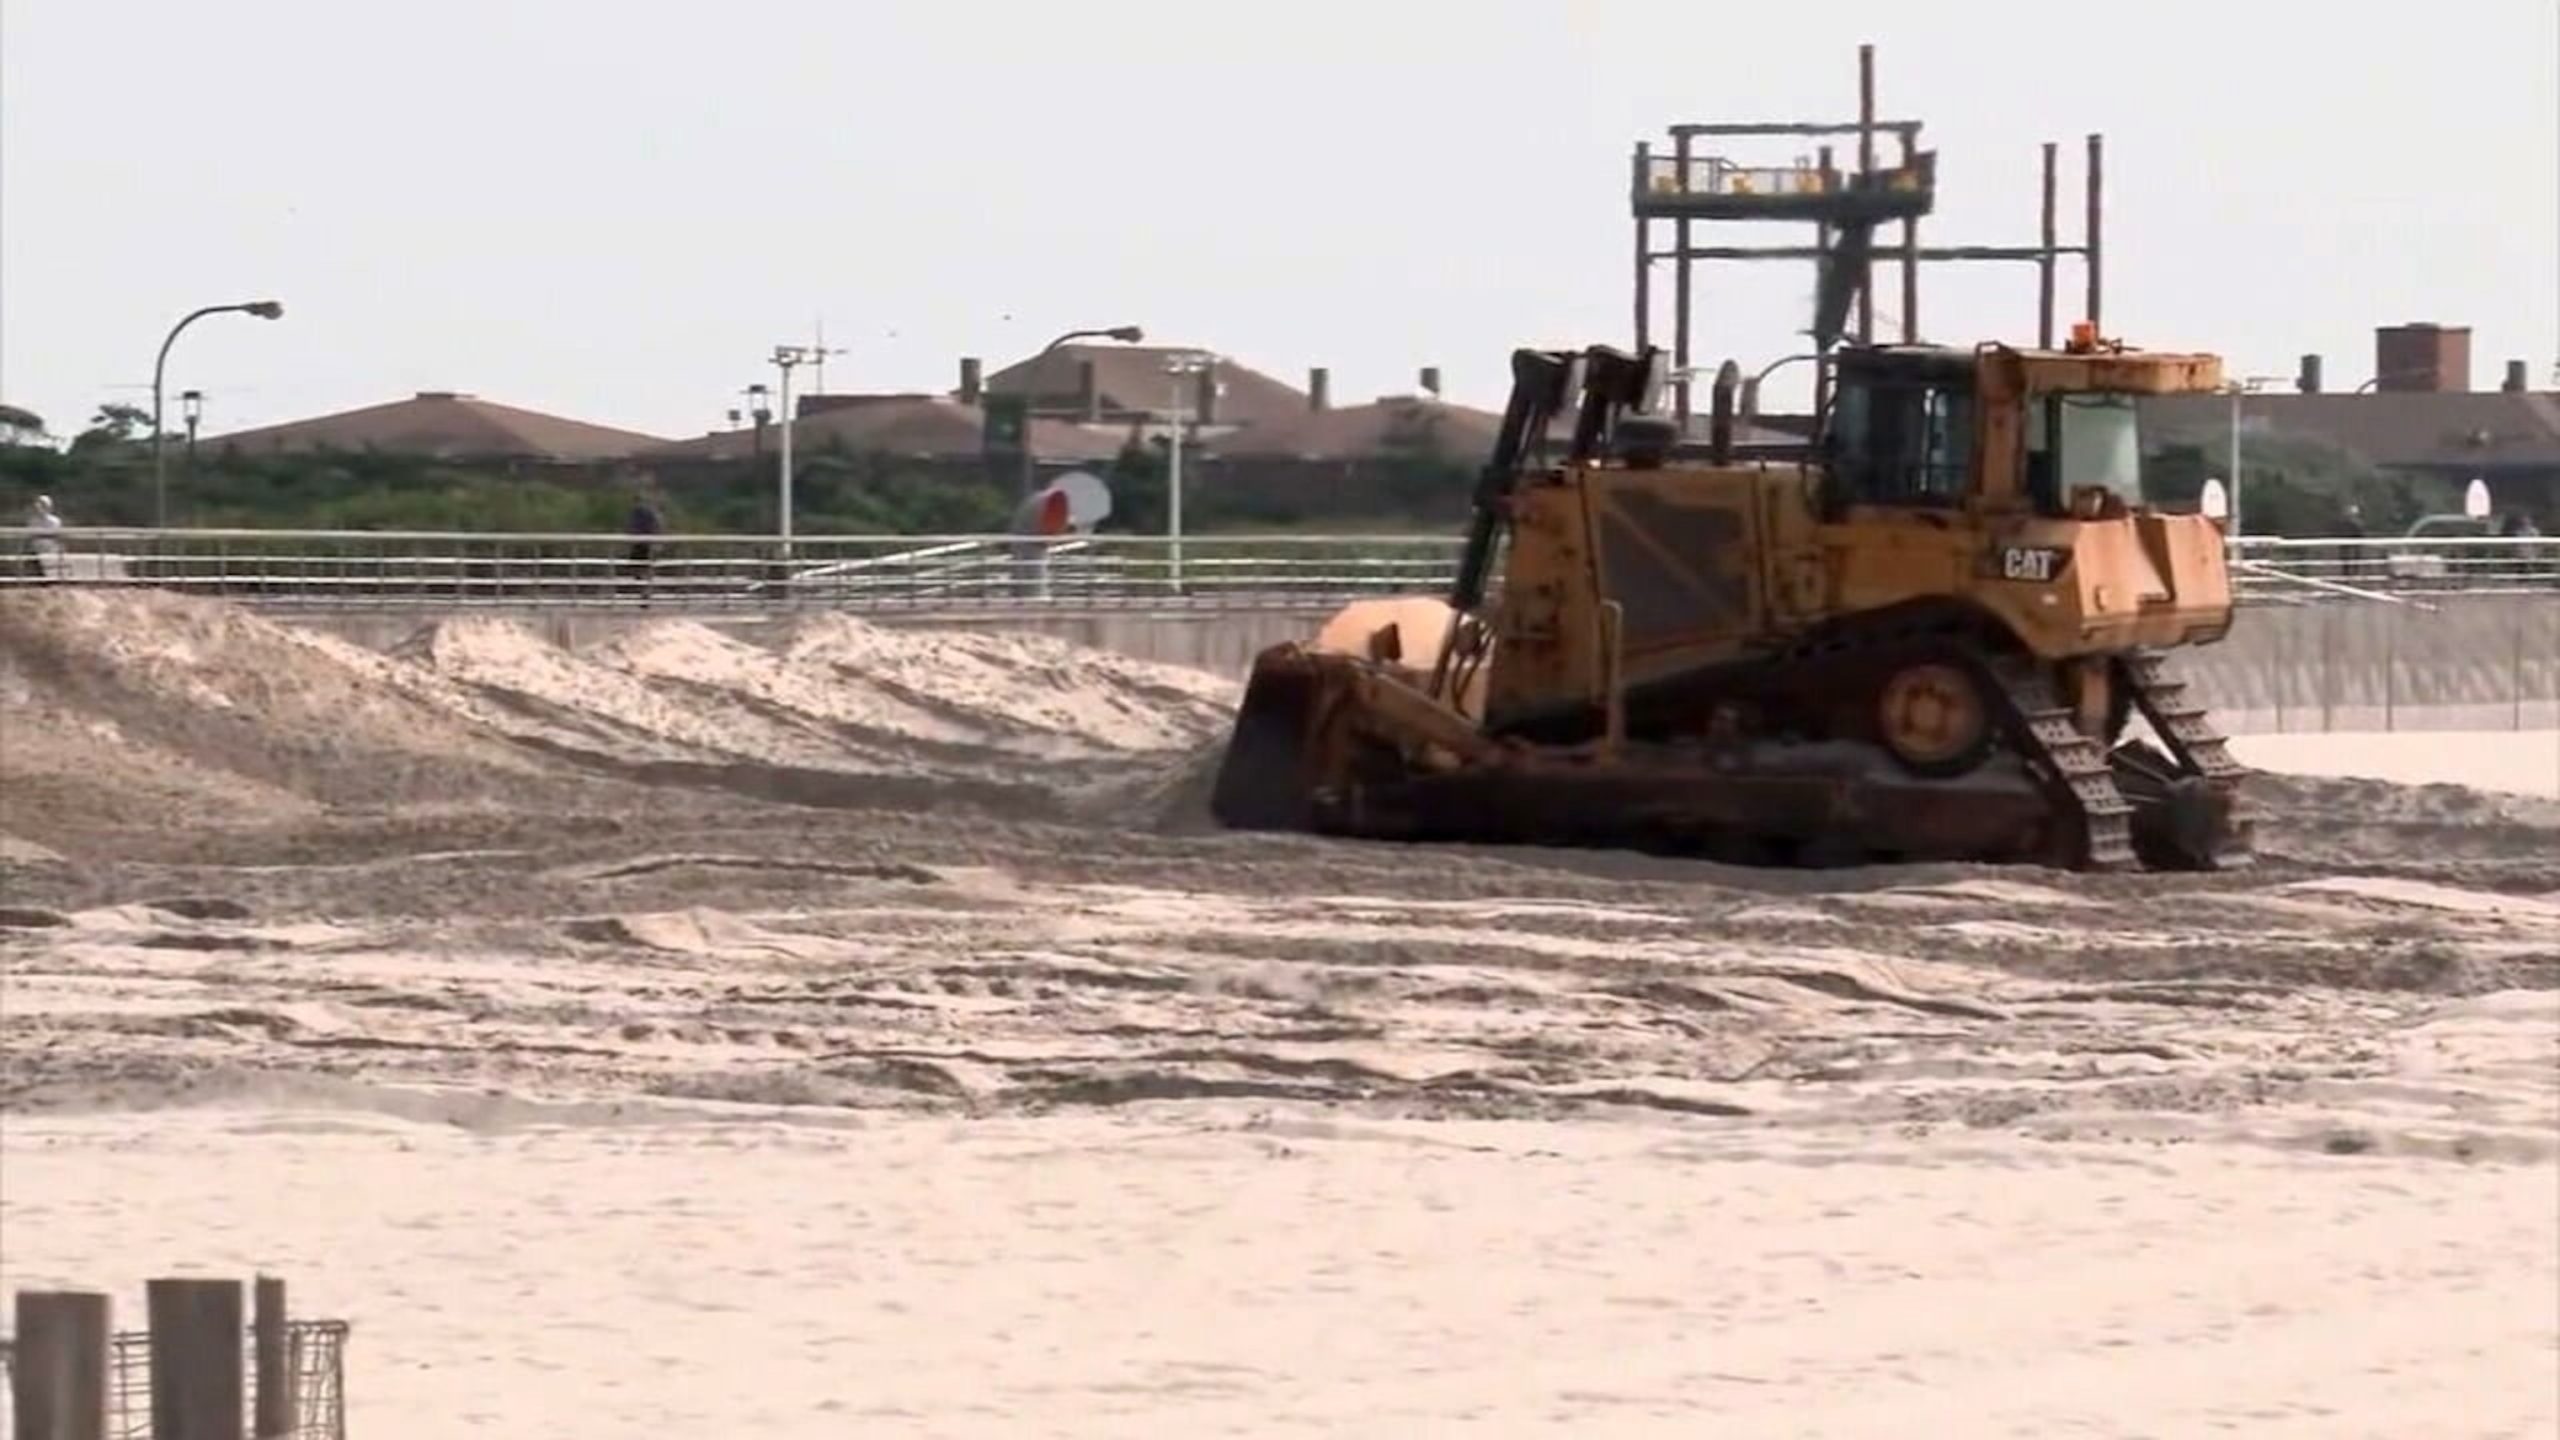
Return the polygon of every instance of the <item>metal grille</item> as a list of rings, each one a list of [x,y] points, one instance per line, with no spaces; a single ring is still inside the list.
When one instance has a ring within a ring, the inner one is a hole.
[[[349,1329],[347,1321],[296,1321],[288,1324],[288,1363],[297,1421],[289,1440],[345,1440],[344,1358]],[[153,1433],[150,1388],[150,1337],[147,1331],[117,1332],[111,1343],[108,1383],[108,1435],[115,1440],[149,1440]],[[256,1383],[254,1334],[245,1348],[244,1400],[254,1413]],[[0,1398],[0,1440],[14,1440],[14,1405]],[[12,1345],[0,1338],[0,1391],[12,1380]]]

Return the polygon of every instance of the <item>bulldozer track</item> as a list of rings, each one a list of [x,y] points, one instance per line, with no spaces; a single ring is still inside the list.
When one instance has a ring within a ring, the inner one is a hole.
[[[2050,857],[2063,866],[2102,871],[2139,868],[2131,834],[2132,806],[2116,784],[2103,742],[2084,733],[2056,690],[2046,667],[2027,655],[2000,647],[1974,617],[1940,612],[1894,618],[1873,617],[1808,638],[1782,652],[1771,675],[1792,682],[1836,687],[1854,671],[1862,681],[1897,663],[1925,657],[1959,664],[1973,671],[1995,704],[2000,729],[2038,778],[2061,819],[2079,833],[2062,838],[2064,853]],[[1863,687],[1852,683],[1844,693],[1860,693]]]
[[[2104,744],[2081,730],[2068,706],[2062,702],[2044,668],[2025,656],[1988,657],[1983,665],[2006,704],[2012,740],[2043,775],[2048,795],[2061,807],[2078,817],[2078,856],[2067,857],[2083,870],[2106,871],[2138,868],[2131,833],[2132,806],[2116,784]]]
[[[2136,650],[2120,658],[2120,670],[2132,690],[2135,703],[2175,760],[2200,777],[2229,803],[2229,818],[2216,836],[2212,858],[2215,869],[2240,869],[2253,863],[2256,808],[2241,786],[2248,771],[2228,754],[2227,738],[2211,721],[2205,708],[2190,697],[2189,683],[2170,674],[2168,655],[2156,650]]]
[[[2115,781],[2105,740],[2085,734],[2056,689],[2047,666],[2007,646],[1975,616],[1933,607],[1918,613],[1870,616],[1823,629],[1758,660],[1661,683],[1641,705],[1644,728],[1692,723],[1718,702],[1771,702],[1827,732],[1874,741],[1866,732],[1867,698],[1884,676],[1903,666],[1926,661],[1957,665],[1974,675],[1994,711],[1995,726],[2037,779],[2064,830],[2046,858],[2059,866],[2102,871],[2140,868],[2131,829],[2134,808]],[[2173,711],[2181,702],[2183,686],[2164,677],[2156,665],[2137,676],[2137,689]],[[2184,723],[2203,753],[2238,773],[2220,750],[2220,738],[2197,712]]]
[[[2116,660],[2124,713],[2139,708],[2170,751],[2128,772],[2116,736],[2086,729],[2054,666],[1941,612],[1835,629],[1760,661],[1657,682],[1644,697],[1637,742],[1678,746],[1720,734],[1718,716],[1739,706],[1746,739],[1859,742],[1883,750],[1873,701],[1884,679],[1916,664],[1954,666],[1973,681],[1990,723],[1983,751],[2006,750],[2041,797],[2044,815],[1999,848],[1976,856],[2091,871],[2237,867],[2249,861],[2246,823],[2179,837],[2155,823],[2162,800],[2149,778],[2179,772],[2221,794],[2236,815],[2243,768],[2229,757],[2223,739],[2158,653],[2136,652]],[[1393,761],[1398,725],[1376,738],[1386,747],[1335,751],[1344,739],[1326,740],[1347,697],[1311,672],[1266,665],[1250,686],[1211,805],[1231,827],[1361,835],[1436,834],[1431,809],[1462,795]],[[1710,801],[1664,833],[1670,842],[1729,854],[1824,855],[1823,863],[1904,858],[1911,831],[1869,837],[1820,817],[1827,802],[1808,793],[1799,814],[1783,796],[1802,780],[1779,768],[1756,800]],[[1537,793],[1565,772],[1494,765],[1471,803],[1503,828],[1514,800],[1528,813],[1560,792]],[[1495,727],[1496,743],[1532,728],[1543,743],[1568,747],[1590,740],[1588,714],[1549,711],[1528,724]],[[1989,838],[1960,824],[1946,841],[1963,847]],[[1954,774],[1942,794],[1959,804],[1965,780]]]

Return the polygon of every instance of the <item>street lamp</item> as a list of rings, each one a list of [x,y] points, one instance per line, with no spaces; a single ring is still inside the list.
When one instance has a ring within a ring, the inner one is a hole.
[[[185,316],[166,334],[155,361],[153,388],[153,449],[155,496],[155,527],[165,528],[167,519],[165,476],[165,449],[163,431],[163,382],[167,356],[178,335],[196,320],[211,314],[240,312],[271,320],[280,318],[284,310],[280,303],[271,299],[201,307]]]
[[[203,407],[203,396],[201,390],[189,389],[182,392],[180,396],[183,420],[186,428],[186,466],[190,476],[194,475],[196,459],[196,443]]]
[[[1183,430],[1186,417],[1184,394],[1186,381],[1215,365],[1217,357],[1201,352],[1184,352],[1169,358],[1164,368],[1171,383],[1171,405],[1168,459],[1168,570],[1171,587],[1178,593],[1182,582],[1183,494],[1182,459]]]
[[[1023,494],[1028,495],[1036,489],[1036,464],[1031,442],[1032,405],[1042,361],[1061,346],[1078,339],[1108,339],[1128,344],[1138,344],[1145,338],[1142,328],[1136,325],[1122,325],[1108,328],[1080,328],[1065,332],[1046,344],[1026,365],[1022,394],[1020,446],[1020,476]]]
[[[749,385],[741,392],[747,403],[747,416],[752,423],[750,481],[760,474],[766,426],[772,418],[769,388],[760,381]]]
[[[2241,454],[2242,396],[2262,392],[2267,386],[2287,383],[2288,377],[2253,375],[2234,378],[2224,386],[2229,402],[2228,469],[2229,537],[2239,539],[2243,533]]]
[[[793,440],[794,418],[791,407],[791,376],[793,368],[801,363],[820,362],[827,353],[844,353],[841,349],[830,351],[812,346],[776,345],[770,361],[781,371],[779,406],[782,421],[778,487],[778,517],[781,557],[786,560],[790,557],[793,532]]]

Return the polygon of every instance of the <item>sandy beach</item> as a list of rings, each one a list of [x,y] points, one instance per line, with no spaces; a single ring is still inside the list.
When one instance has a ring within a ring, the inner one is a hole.
[[[1471,1434],[2533,1436],[2560,1425],[2560,800],[2536,786],[2549,731],[2463,737],[2461,784],[2434,783],[2406,738],[2256,737],[2262,862],[2228,876],[2089,876],[1957,866],[1790,874],[1595,853],[1387,847],[1207,832],[1197,812],[1203,757],[1222,735],[1233,681],[1010,637],[910,633],[818,616],[770,646],[671,621],[574,654],[499,621],[448,622],[384,654],[166,595],[0,595],[0,1285],[107,1287],[132,1325],[149,1275],[283,1273],[303,1313],[347,1318],[354,1435],[834,1435]]]

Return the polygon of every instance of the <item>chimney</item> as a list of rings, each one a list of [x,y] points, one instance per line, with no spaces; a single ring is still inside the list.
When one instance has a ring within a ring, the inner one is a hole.
[[[1324,367],[1315,367],[1310,369],[1308,377],[1308,393],[1309,409],[1313,412],[1323,413],[1329,409],[1329,370]]]
[[[2393,393],[2467,393],[2470,389],[2470,330],[2466,327],[2447,327],[2428,322],[2377,328],[2375,356],[2375,390]]]
[[[2528,392],[2527,363],[2520,359],[2511,359],[2506,364],[2501,388],[2504,393],[2521,394]]]
[[[1096,365],[1093,360],[1079,360],[1077,367],[1077,390],[1079,414],[1087,424],[1100,419],[1101,403]]]
[[[1218,424],[1218,393],[1220,388],[1215,361],[1202,364],[1196,375],[1193,412],[1198,424],[1205,426]]]
[[[981,359],[973,356],[965,356],[960,359],[958,398],[961,403],[973,405],[979,403],[983,392]]]
[[[2315,353],[2301,355],[2297,384],[2298,391],[2303,394],[2318,394],[2322,392],[2322,357]]]
[[[1425,366],[1419,370],[1419,383],[1424,392],[1436,399],[1440,397],[1442,384],[1440,368],[1436,366]]]

